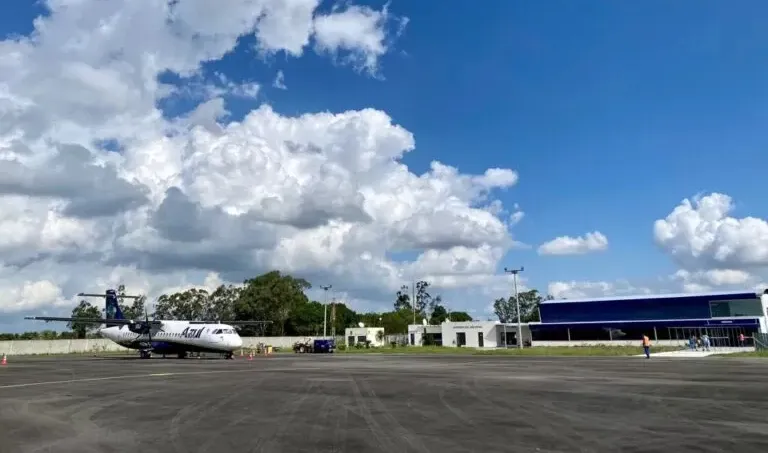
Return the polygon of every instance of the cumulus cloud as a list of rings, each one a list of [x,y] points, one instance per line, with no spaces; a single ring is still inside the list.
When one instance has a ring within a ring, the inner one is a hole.
[[[357,68],[369,73],[380,72],[379,59],[388,52],[393,36],[387,25],[405,23],[387,11],[351,6],[319,14],[317,0],[227,0],[223,2],[148,2],[84,0],[76,3],[48,2],[49,14],[36,20],[34,35],[0,41],[0,224],[1,288],[0,312],[72,305],[77,291],[98,291],[123,282],[131,290],[156,296],[167,289],[235,281],[275,268],[327,281],[358,300],[381,300],[415,275],[453,289],[496,283],[495,266],[512,243],[508,229],[521,215],[501,216],[503,209],[493,192],[517,184],[517,172],[496,167],[479,174],[461,174],[457,169],[435,161],[424,174],[414,174],[399,160],[417,147],[413,135],[384,112],[372,109],[285,116],[258,102],[261,81],[234,82],[232,74],[206,73],[202,66],[233,51],[243,36],[255,36],[259,53],[299,57],[308,49],[345,57]],[[170,117],[158,106],[177,95],[197,104],[182,116]],[[254,104],[252,112],[232,119],[226,105],[233,95]],[[416,255],[410,263],[389,258],[396,251]]]
[[[651,293],[694,293],[731,290],[763,292],[768,286],[768,220],[752,217],[737,218],[729,215],[734,209],[734,202],[730,196],[718,193],[711,194],[685,199],[663,219],[656,220],[653,225],[653,236],[656,242],[681,268],[670,275],[660,277],[651,282],[640,283],[624,281],[610,282],[552,282],[549,286],[550,293],[557,297],[585,297]]]
[[[608,248],[608,238],[598,231],[588,233],[584,236],[579,237],[561,236],[556,238],[541,245],[538,250],[539,254],[544,255],[575,255],[603,251]]]
[[[768,266],[768,220],[752,217],[736,218],[728,215],[734,209],[733,200],[728,195],[717,193],[683,200],[666,218],[657,220],[653,226],[654,239],[659,246],[685,268],[707,268],[744,269]]]
[[[555,299],[571,299],[613,296],[651,294],[655,292],[652,288],[637,286],[626,280],[619,280],[614,282],[600,281],[555,281],[548,284],[548,294],[552,295]]]

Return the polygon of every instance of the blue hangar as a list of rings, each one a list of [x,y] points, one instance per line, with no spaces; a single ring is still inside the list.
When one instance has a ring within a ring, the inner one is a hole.
[[[679,340],[704,333],[725,339],[730,343],[742,333],[746,336],[756,333],[768,333],[768,289],[762,295],[754,292],[725,292],[701,294],[683,294],[649,295],[584,299],[567,299],[542,301],[539,307],[540,322],[529,324],[533,341],[586,341],[639,340],[645,333],[653,340]]]

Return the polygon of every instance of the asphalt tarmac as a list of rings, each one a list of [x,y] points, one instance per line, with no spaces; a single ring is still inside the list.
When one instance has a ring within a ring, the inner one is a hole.
[[[730,358],[697,359],[470,357],[466,356],[288,355],[226,361],[221,359],[155,359],[68,357],[10,357],[7,365],[0,368],[0,452],[26,453],[31,452],[142,452],[388,452],[747,452],[768,451],[768,361]]]

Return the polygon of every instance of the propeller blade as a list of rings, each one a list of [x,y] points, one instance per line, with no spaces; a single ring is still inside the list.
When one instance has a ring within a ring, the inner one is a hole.
[[[145,306],[145,320],[147,328],[147,332],[149,340],[149,347],[151,350],[152,346],[152,341],[151,330],[152,326],[149,321],[147,311]]]

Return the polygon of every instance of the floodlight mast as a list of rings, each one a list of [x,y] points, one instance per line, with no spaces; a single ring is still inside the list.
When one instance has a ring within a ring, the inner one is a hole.
[[[323,285],[319,286],[324,290],[325,295],[324,299],[324,310],[323,333],[323,337],[326,338],[327,336],[327,312],[328,294],[328,290],[332,288],[332,285],[328,285],[324,286]]]
[[[517,344],[519,349],[522,349],[522,336],[521,315],[520,311],[519,298],[517,286],[517,274],[524,271],[524,267],[522,266],[518,269],[510,269],[504,268],[504,272],[513,274],[514,290],[516,304],[517,322]],[[507,340],[505,331],[505,337],[504,341],[506,347]]]

